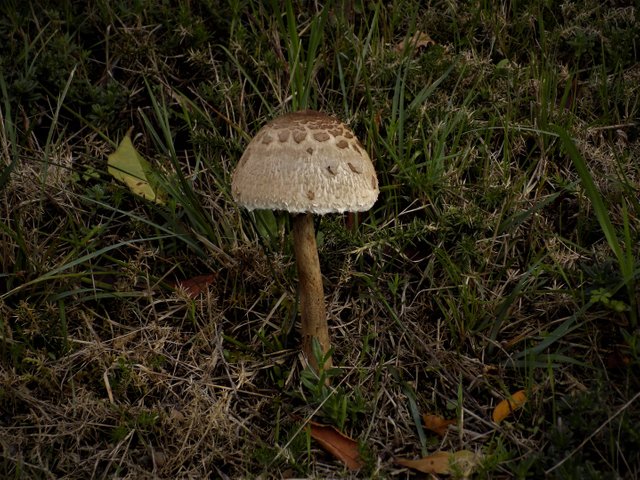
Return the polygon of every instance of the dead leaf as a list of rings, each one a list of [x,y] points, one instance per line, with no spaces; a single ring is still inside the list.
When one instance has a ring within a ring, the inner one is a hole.
[[[186,417],[185,416],[181,411],[175,408],[172,408],[169,414],[169,416],[171,420],[175,420],[180,422],[184,421]]]
[[[511,395],[510,397],[499,402],[493,411],[492,418],[494,422],[499,423],[517,409],[521,408],[527,402],[527,397],[524,390],[520,390]]]
[[[607,355],[605,364],[608,369],[622,369],[630,366],[632,362],[631,356],[624,354],[619,350],[616,350],[611,353]]]
[[[323,448],[336,458],[344,463],[350,470],[358,470],[364,465],[360,457],[357,442],[350,438],[331,426],[319,424],[311,421],[308,426],[311,437],[317,441]]]
[[[479,456],[468,450],[461,450],[456,452],[438,451],[431,455],[416,460],[400,459],[396,459],[394,463],[428,474],[450,474],[457,470],[469,475],[478,462]]]
[[[454,419],[447,420],[442,417],[438,415],[428,414],[424,414],[423,417],[424,426],[429,430],[435,433],[440,436],[444,436],[446,434],[449,425],[454,425],[458,422]]]
[[[404,40],[400,42],[395,46],[394,50],[398,53],[402,53],[405,48],[405,44],[409,45],[413,48],[417,50],[427,47],[431,45],[435,45],[435,41],[426,33],[421,31],[417,31],[408,41]]]
[[[210,285],[214,282],[216,278],[216,274],[209,274],[207,275],[201,275],[193,277],[189,279],[181,280],[175,282],[175,287],[184,289],[188,296],[193,299],[197,298],[201,293],[205,292]]]

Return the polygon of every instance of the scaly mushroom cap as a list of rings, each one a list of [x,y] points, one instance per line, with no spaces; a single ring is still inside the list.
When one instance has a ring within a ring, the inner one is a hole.
[[[309,212],[319,214],[349,211],[364,211],[370,209],[377,199],[379,191],[375,170],[367,153],[351,130],[335,118],[319,112],[308,110],[281,116],[264,126],[248,145],[232,176],[232,193],[236,202],[250,210],[255,209],[283,210],[296,213]]]

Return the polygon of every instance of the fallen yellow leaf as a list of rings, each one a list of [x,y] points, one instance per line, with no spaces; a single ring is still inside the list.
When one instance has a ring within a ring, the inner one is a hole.
[[[163,195],[152,183],[151,179],[153,172],[149,163],[136,151],[131,140],[129,132],[127,132],[115,152],[108,156],[108,173],[118,180],[126,184],[134,194],[155,202],[161,204],[165,203]]]
[[[469,475],[478,462],[479,456],[468,450],[461,450],[456,452],[438,451],[431,455],[416,460],[400,459],[396,459],[394,463],[428,474],[450,474],[456,471],[462,472],[466,475]]]
[[[527,402],[527,397],[524,390],[520,390],[511,395],[510,397],[499,402],[497,406],[494,408],[492,416],[494,422],[499,423],[517,409],[522,407]]]
[[[423,414],[423,421],[425,428],[443,437],[446,433],[449,425],[454,425],[458,422],[454,419],[447,420],[438,415],[428,414]]]

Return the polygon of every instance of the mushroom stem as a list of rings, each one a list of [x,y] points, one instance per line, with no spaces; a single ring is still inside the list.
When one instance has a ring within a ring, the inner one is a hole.
[[[330,348],[330,341],[324,297],[323,285],[313,223],[313,216],[310,212],[293,216],[293,226],[294,248],[299,279],[303,351],[308,361],[316,371],[320,371],[312,350],[313,338],[317,339],[324,355]],[[333,366],[330,357],[323,366],[325,370]]]

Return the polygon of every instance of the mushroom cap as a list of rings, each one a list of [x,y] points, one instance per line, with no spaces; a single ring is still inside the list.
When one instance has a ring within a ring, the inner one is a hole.
[[[236,202],[249,210],[258,209],[284,210],[297,213],[308,212],[319,214],[349,211],[364,211],[370,209],[377,199],[379,191],[375,170],[366,151],[350,129],[337,119],[320,112],[307,110],[283,115],[266,124],[251,141],[244,152],[233,174],[232,183],[232,193]]]

